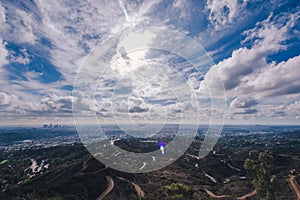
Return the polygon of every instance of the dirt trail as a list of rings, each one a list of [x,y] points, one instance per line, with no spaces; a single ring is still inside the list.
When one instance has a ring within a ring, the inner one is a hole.
[[[82,176],[88,174],[96,174],[105,170],[108,169],[108,166],[106,166],[103,168],[96,171],[88,172],[83,172],[87,169],[88,165],[88,160],[84,161],[82,168],[79,172],[72,176]]]
[[[293,188],[297,194],[298,198],[298,200],[300,200],[300,189],[298,185],[295,180],[295,176],[292,180],[292,176],[290,179],[290,182]],[[224,198],[230,198],[228,197],[232,198],[232,196],[230,195],[216,195],[212,192],[207,189],[205,189],[206,192],[210,197],[219,199]],[[258,191],[254,190],[253,191],[249,193],[242,196],[236,197],[237,200],[246,200],[248,198],[253,196],[257,194],[257,192]],[[276,178],[276,175],[272,175],[271,180],[270,178],[270,182],[274,182]],[[297,191],[295,190],[297,189]],[[296,186],[296,189],[295,188]]]
[[[212,192],[207,189],[204,189],[209,196],[213,198],[221,199],[224,198],[228,198],[232,196],[228,195],[216,195]]]
[[[246,200],[248,198],[257,194],[256,190],[252,191],[252,192],[236,198],[238,199],[236,200]]]
[[[142,190],[140,186],[132,182],[131,182],[133,185],[136,191],[139,198],[139,200],[142,200],[140,199],[144,198],[145,194],[143,190]]]
[[[207,189],[205,189],[206,192],[210,197],[218,199],[227,198],[234,198],[230,195],[217,195]],[[252,192],[239,197],[236,197],[237,200],[244,200],[248,198],[257,194],[256,190],[252,191]]]
[[[114,187],[114,183],[113,179],[109,176],[105,176],[106,179],[108,183],[107,189],[97,198],[97,200],[101,200],[105,197],[111,192]]]
[[[291,186],[295,192],[297,196],[297,200],[300,200],[300,190],[299,186],[296,181],[296,176],[294,175],[290,175],[289,182]]]
[[[140,199],[144,198],[145,194],[141,187],[137,184],[126,179],[121,177],[118,177],[119,179],[130,183],[133,185],[135,190],[136,190],[137,194],[137,195],[139,198],[139,200],[142,200]]]

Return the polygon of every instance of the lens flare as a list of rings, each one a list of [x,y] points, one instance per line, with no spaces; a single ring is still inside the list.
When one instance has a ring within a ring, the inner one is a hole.
[[[164,151],[164,143],[163,142],[159,142],[159,146],[162,154],[163,156],[165,152]]]

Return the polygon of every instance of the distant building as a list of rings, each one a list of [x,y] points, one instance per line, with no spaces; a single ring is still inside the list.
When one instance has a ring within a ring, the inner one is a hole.
[[[48,129],[56,128],[54,129],[62,128],[60,129],[65,128],[69,128],[72,126],[57,124],[48,124],[50,125],[46,124],[42,124],[44,125],[41,127],[46,128],[50,128]]]

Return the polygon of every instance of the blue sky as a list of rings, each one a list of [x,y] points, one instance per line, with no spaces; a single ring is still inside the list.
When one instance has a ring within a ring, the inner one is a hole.
[[[96,101],[86,98],[72,95],[73,86],[81,66],[93,49],[101,47],[104,41],[132,28],[158,27],[175,31],[188,36],[200,44],[215,63],[202,76],[195,79],[189,65],[179,59],[174,59],[170,54],[159,52],[145,52],[133,53],[133,57],[146,60],[146,55],[151,55],[145,63],[149,66],[149,60],[169,66],[173,70],[187,73],[185,81],[171,73],[180,91],[185,84],[192,85],[193,91],[200,96],[197,101],[201,102],[199,121],[209,122],[210,113],[214,113],[221,122],[224,117],[227,123],[244,123],[299,124],[300,112],[300,3],[296,0],[273,0],[269,1],[249,0],[144,0],[127,1],[111,0],[97,1],[93,0],[79,1],[56,0],[49,2],[41,0],[0,1],[0,124],[39,124],[47,122],[73,123],[72,106],[74,102],[96,113],[99,120],[110,121],[112,117],[118,121],[134,120],[163,122],[162,117],[177,121],[183,114],[190,115],[194,110],[184,98],[174,98],[174,94],[166,92],[155,85],[167,74],[156,76],[157,71],[168,70],[163,67],[143,67],[133,74],[123,70],[129,57],[123,56],[105,77],[98,81]],[[205,86],[210,88],[211,95],[217,100],[219,94],[226,93],[226,115],[219,109],[209,110],[209,100]],[[128,79],[135,79],[134,84],[145,81],[151,85],[138,88],[128,84]],[[224,84],[224,88],[215,83],[221,80]],[[131,77],[119,79],[124,73]],[[217,71],[220,77],[212,76]],[[131,65],[138,64],[134,61]]]

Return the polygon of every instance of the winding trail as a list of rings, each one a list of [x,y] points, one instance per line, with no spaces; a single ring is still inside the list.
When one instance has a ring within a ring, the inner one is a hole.
[[[295,180],[295,175],[293,178],[291,175],[290,182],[298,197],[298,200],[300,200],[300,189],[298,185]],[[233,198],[233,196],[229,195],[216,195],[212,192],[207,189],[205,189],[206,192],[210,197],[219,199],[226,198]],[[242,196],[236,197],[237,200],[246,200],[248,198],[253,196],[257,194],[257,191],[254,189],[253,191]],[[274,182],[276,178],[276,175],[272,175],[270,182]],[[295,190],[297,189],[297,191]],[[296,189],[295,188],[296,186]]]
[[[297,200],[300,200],[300,190],[299,186],[296,181],[296,176],[294,175],[290,175],[289,182],[291,186],[295,192],[297,196]]]
[[[210,197],[218,199],[227,198],[232,197],[229,195],[217,195],[212,192],[209,190],[205,188],[204,190],[206,191],[206,192]]]
[[[143,190],[142,190],[140,186],[132,182],[131,182],[133,185],[136,191],[139,198],[139,200],[142,200],[140,199],[144,198],[145,194]]]
[[[140,200],[143,198],[144,198],[145,194],[141,187],[137,184],[126,179],[121,177],[118,177],[118,179],[131,183],[134,187],[134,188],[136,191],[137,195],[139,199]]]
[[[209,196],[213,198],[219,199],[228,198],[234,198],[230,195],[217,195],[210,191],[211,190],[205,189],[204,189]],[[252,192],[239,197],[236,197],[237,200],[246,200],[248,198],[253,196],[257,194],[256,190],[252,191]]]
[[[114,183],[113,179],[109,176],[105,176],[106,179],[108,183],[107,189],[97,198],[97,200],[101,200],[111,192],[114,187]]]
[[[248,198],[253,196],[257,194],[256,190],[255,190],[252,192],[236,198],[238,199],[236,200],[246,200]]]
[[[96,174],[105,170],[108,169],[108,166],[106,166],[103,168],[96,171],[90,172],[83,172],[87,169],[88,165],[88,160],[84,161],[82,169],[77,173],[74,175],[72,176],[82,176],[88,174]]]

